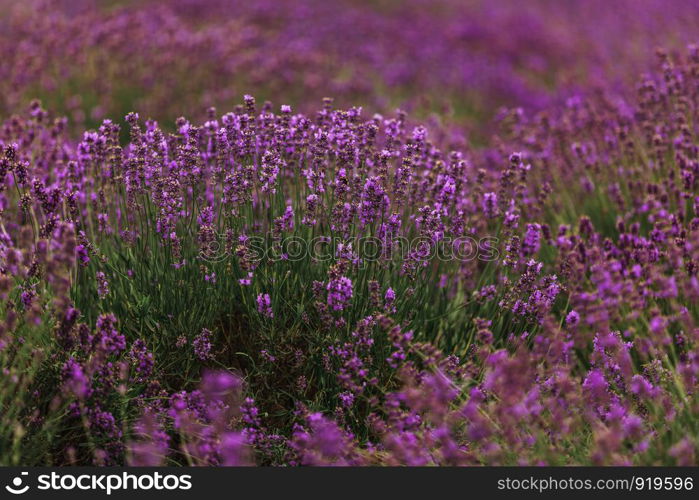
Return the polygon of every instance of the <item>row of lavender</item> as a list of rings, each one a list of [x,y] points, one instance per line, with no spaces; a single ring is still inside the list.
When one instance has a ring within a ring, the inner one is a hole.
[[[126,118],[129,143],[120,145],[121,126],[108,119],[76,144],[70,140],[65,119],[54,118],[36,102],[25,116],[6,120],[0,132],[2,315],[0,334],[3,388],[0,392],[0,458],[4,463],[195,464],[695,464],[698,439],[696,390],[699,378],[698,179],[699,53],[693,48],[673,59],[661,52],[658,72],[641,81],[636,99],[625,101],[603,95],[574,99],[531,117],[518,109],[502,117],[502,133],[488,149],[464,153],[450,150],[448,134],[411,124],[405,115],[363,117],[360,109],[336,110],[329,99],[315,115],[296,114],[287,106],[258,105],[252,97],[222,117],[212,108],[201,126],[179,118],[172,134],[131,112]]]
[[[332,95],[341,106],[364,105],[383,112],[396,106],[421,112],[450,110],[455,120],[474,124],[473,133],[483,135],[481,117],[491,117],[501,104],[538,109],[593,84],[626,84],[649,65],[647,55],[657,44],[668,47],[693,42],[699,11],[695,2],[647,0],[564,2],[536,0],[523,9],[518,1],[455,0],[392,2],[375,2],[304,0],[294,2],[219,0],[203,2],[196,0],[133,2],[97,2],[89,0],[34,0],[27,2],[2,1],[0,23],[0,110],[6,113],[19,112],[29,99],[43,95],[46,107],[68,115],[78,129],[96,127],[104,117],[122,116],[132,110],[170,122],[181,114],[204,120],[200,113],[209,106],[227,107],[245,93],[296,104],[301,111],[312,111],[323,96]]]

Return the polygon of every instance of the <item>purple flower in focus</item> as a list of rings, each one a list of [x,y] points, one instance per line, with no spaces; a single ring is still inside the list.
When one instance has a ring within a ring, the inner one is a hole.
[[[117,354],[123,351],[126,347],[125,337],[117,331],[116,327],[117,321],[116,317],[112,314],[104,314],[99,317],[97,321],[97,337],[101,347],[106,353],[113,354]]]
[[[273,318],[274,316],[272,308],[271,299],[269,294],[265,293],[266,294],[258,294],[256,301],[257,303],[257,308],[258,312],[264,316],[269,318]]]
[[[141,339],[137,339],[132,345],[130,352],[130,356],[135,373],[137,382],[144,382],[152,373],[155,363],[153,354],[148,351],[145,341]]]
[[[522,255],[527,256],[535,255],[539,250],[540,246],[541,230],[541,226],[535,223],[533,224],[527,224],[526,230],[521,246]]]
[[[204,327],[199,335],[195,337],[192,343],[195,355],[199,360],[203,361],[211,359],[211,347],[212,349],[211,338],[212,332]]]
[[[328,305],[335,311],[340,311],[346,308],[350,301],[353,295],[353,286],[352,281],[348,278],[343,276],[332,280],[328,283],[326,288],[328,292],[327,301]]]

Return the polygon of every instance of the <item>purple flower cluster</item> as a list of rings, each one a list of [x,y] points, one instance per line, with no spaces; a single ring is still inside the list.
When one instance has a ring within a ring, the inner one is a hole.
[[[349,304],[353,294],[353,285],[351,279],[344,276],[329,281],[326,288],[328,292],[327,301],[328,306],[333,310],[340,311],[346,308]]]
[[[270,295],[265,293],[266,294],[259,294],[256,299],[257,305],[257,309],[260,314],[268,318],[273,318],[274,316],[271,301]]]
[[[196,336],[192,342],[193,347],[195,356],[200,360],[204,361],[212,357],[211,352],[212,346],[211,342],[211,338],[212,332],[204,327],[200,333],[200,334]]]

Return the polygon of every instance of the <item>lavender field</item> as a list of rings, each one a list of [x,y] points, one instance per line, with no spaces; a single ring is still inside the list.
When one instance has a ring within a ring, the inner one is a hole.
[[[0,0],[0,465],[338,466],[440,465],[696,465],[699,454],[699,44],[699,2],[688,0],[334,0],[176,0],[170,1]]]

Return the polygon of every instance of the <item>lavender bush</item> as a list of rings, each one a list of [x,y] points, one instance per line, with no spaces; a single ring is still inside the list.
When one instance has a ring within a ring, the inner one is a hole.
[[[88,3],[46,3],[37,18],[19,5],[1,20],[0,53],[10,54],[0,69],[5,118],[0,129],[0,367],[0,463],[28,465],[438,465],[697,464],[699,399],[699,151],[695,143],[699,116],[699,48],[671,49],[691,39],[694,5],[648,3],[621,19],[591,6],[543,2],[521,19],[513,2],[497,2],[492,6],[445,1],[421,15],[422,4],[341,3],[341,20],[319,2],[243,4],[184,1],[98,7]],[[422,122],[418,117],[440,100],[470,111]],[[274,105],[246,94],[237,106],[230,100],[255,86],[289,104]],[[390,107],[399,102],[416,111],[417,118]],[[660,41],[670,49],[650,51]],[[196,118],[176,117],[191,109]]]

